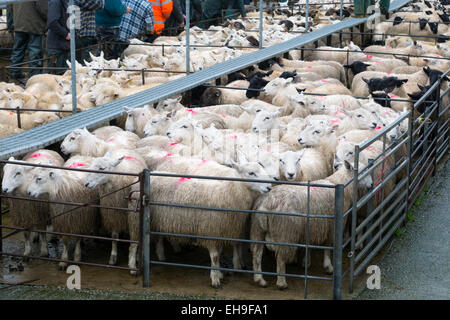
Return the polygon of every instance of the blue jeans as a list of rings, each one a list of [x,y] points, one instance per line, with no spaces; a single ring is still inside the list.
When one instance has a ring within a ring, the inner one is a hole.
[[[42,42],[43,36],[36,34],[21,32],[14,32],[14,38],[13,49],[11,55],[11,63],[14,64],[22,63],[24,59],[27,50],[28,48],[28,61],[38,60],[43,58],[43,51]],[[43,63],[41,59],[40,61],[30,62],[28,67],[39,68],[41,69],[29,69],[29,77],[38,74],[42,73],[42,69]],[[11,76],[14,78],[19,78],[23,77],[22,69],[11,69]]]
[[[98,47],[99,49],[97,55],[100,55],[100,51],[104,50],[104,58],[108,60],[112,59],[116,59],[120,57],[122,53],[126,48],[128,44],[124,42],[119,40],[119,27],[103,27],[97,26],[96,30],[97,32]],[[103,42],[116,42],[114,43],[103,44]],[[117,43],[119,42],[124,44]]]
[[[66,61],[71,59],[70,55],[70,51],[59,50],[51,49],[47,49],[47,55],[48,57],[53,56],[57,56],[50,59],[52,60],[49,61],[55,61],[54,63],[49,63],[50,68],[51,67],[62,68],[68,68]],[[60,75],[64,74],[66,70],[57,70],[53,69],[53,70],[50,69],[46,72],[55,74]],[[56,58],[56,61],[54,59]]]

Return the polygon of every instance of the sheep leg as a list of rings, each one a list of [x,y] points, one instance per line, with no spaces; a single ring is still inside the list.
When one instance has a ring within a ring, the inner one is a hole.
[[[323,266],[328,274],[332,274],[333,272],[333,267],[330,256],[330,250],[324,250],[324,255]]]
[[[156,246],[156,250],[157,256],[159,261],[164,261],[166,260],[165,256],[164,245],[163,237],[159,237]]]
[[[117,262],[117,241],[112,241],[112,248],[110,257],[109,262],[110,265],[115,265]],[[112,238],[118,238],[119,235],[118,232],[113,231],[112,234]]]
[[[63,238],[62,244],[63,246],[63,250],[61,256],[61,260],[69,260],[68,259],[68,241],[64,236]],[[59,264],[59,269],[62,271],[64,271],[68,265],[67,262],[63,262],[61,261]]]
[[[74,254],[74,261],[76,262],[80,262],[81,260],[81,240],[79,237],[76,242]]]
[[[262,262],[262,258],[264,246],[263,244],[253,244],[255,243],[251,244],[251,248],[253,260],[253,271],[260,272],[262,272],[262,268],[261,266]],[[263,287],[267,287],[267,283],[264,279],[262,274],[254,274],[254,280],[259,286]]]
[[[285,259],[282,259],[280,255],[277,255],[276,259],[277,261],[277,273],[283,274],[286,273],[286,264],[284,260]],[[277,280],[276,284],[279,289],[282,290],[287,289],[288,286],[286,281],[286,277],[284,276],[277,276]]]
[[[180,253],[181,251],[181,247],[180,247],[179,243],[175,242],[171,242],[171,245],[175,253]]]
[[[302,266],[305,267],[306,265],[306,259],[308,263],[307,264],[308,269],[311,265],[311,248],[310,250],[309,248],[308,253],[306,258],[306,253],[305,251],[305,256],[303,258],[302,262]]]
[[[47,257],[48,255],[47,238],[45,233],[41,233],[39,234],[40,242],[40,256],[43,257]]]
[[[216,247],[210,247],[209,250],[211,262],[211,267],[221,268],[220,267],[220,257],[221,249],[220,249]],[[213,288],[218,289],[220,288],[220,281],[223,277],[222,271],[218,270],[211,270],[210,274],[211,280],[211,284]]]
[[[29,231],[25,231],[24,234],[25,245],[24,252],[24,257],[24,261],[28,261],[29,260],[28,256],[30,255],[31,251],[31,240],[30,242],[31,235]]]
[[[135,243],[131,243],[129,249],[129,253],[128,264],[129,268],[131,268],[135,269],[136,267],[136,258],[138,245]],[[137,275],[137,271],[131,270],[130,273],[131,275],[135,276]]]
[[[238,270],[242,269],[242,244],[238,243],[233,246],[233,268]]]

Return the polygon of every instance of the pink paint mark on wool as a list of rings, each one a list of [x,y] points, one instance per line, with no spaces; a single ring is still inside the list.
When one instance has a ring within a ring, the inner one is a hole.
[[[376,61],[374,62],[376,63],[382,63],[382,61],[378,60]]]
[[[199,112],[197,111],[192,109],[188,109],[185,111],[190,112],[193,114],[197,114]]]
[[[180,143],[176,142],[173,142],[168,145],[172,146],[177,145]]]
[[[238,138],[237,135],[233,135],[231,136],[230,137],[231,140],[236,140]]]
[[[124,158],[122,159],[127,160],[139,160],[135,157],[129,156],[124,156]]]
[[[308,69],[311,69],[313,67],[311,66],[307,66]]]
[[[374,150],[376,149],[372,146],[367,146],[366,149],[369,150]]]
[[[323,79],[322,78],[321,82],[325,83],[329,82],[327,80]]]
[[[86,164],[74,162],[75,163],[73,163],[69,166],[67,167],[70,168],[75,168],[84,167],[88,166]]]
[[[371,55],[366,55],[366,58],[371,59],[374,57]]]
[[[377,126],[375,129],[375,130],[379,130],[383,128],[381,126]]]
[[[107,142],[112,142],[118,140],[115,138],[111,138],[107,140],[105,141]]]
[[[387,72],[387,75],[390,76],[391,74],[391,72]]]
[[[182,177],[178,179],[178,183],[181,183],[185,181],[185,180],[189,180],[192,178],[188,178]]]
[[[340,119],[334,119],[330,120],[330,123],[339,123],[340,121]]]
[[[226,114],[221,114],[221,117],[226,118]]]
[[[26,161],[26,159],[35,158],[39,158],[41,157],[46,158],[48,157],[44,154],[40,153],[34,153],[32,154],[25,159]]]

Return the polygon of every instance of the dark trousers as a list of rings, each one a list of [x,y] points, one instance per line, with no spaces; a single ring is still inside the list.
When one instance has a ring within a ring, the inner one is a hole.
[[[115,59],[119,58],[125,49],[127,45],[125,42],[119,40],[119,27],[101,27],[97,26],[97,32],[98,50],[97,54],[98,56],[103,49],[104,53],[104,58],[108,60]],[[105,42],[116,42],[114,43],[103,43]]]
[[[47,49],[47,56],[50,57],[50,61],[49,66],[51,67],[60,68],[64,68],[68,69],[68,65],[66,61],[71,59],[70,55],[70,51],[51,49]],[[63,69],[49,69],[48,72],[49,73],[60,75],[64,74],[67,71]]]
[[[96,54],[94,46],[97,42],[97,39],[94,37],[76,37],[76,47],[77,49],[76,58],[79,63],[83,64],[85,59],[88,63],[91,59],[89,53],[91,52],[94,54]]]
[[[41,59],[43,58],[43,49],[42,44],[43,36],[36,34],[21,32],[14,32],[14,38],[13,49],[11,55],[11,63],[14,64],[22,63],[24,59],[27,50],[28,48],[28,61],[33,61],[29,63],[29,67],[35,68],[39,69],[29,69],[29,77],[38,74],[42,73],[42,69],[43,63]],[[20,78],[24,76],[21,69],[11,69],[11,76],[14,78]],[[39,61],[35,61],[33,60],[41,60]]]

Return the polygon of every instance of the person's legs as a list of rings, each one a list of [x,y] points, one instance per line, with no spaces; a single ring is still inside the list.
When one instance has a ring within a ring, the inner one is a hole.
[[[39,69],[30,69],[29,74],[30,77],[34,75],[41,74],[43,70],[42,69],[43,64],[42,60],[43,56],[43,51],[42,42],[43,38],[42,35],[34,34],[30,34],[29,37],[28,47],[29,51],[29,59],[30,61],[34,61],[36,62],[31,62],[29,67],[37,68]],[[40,60],[39,61],[35,61],[36,60]]]
[[[27,33],[21,32],[14,32],[14,36],[13,49],[11,55],[11,64],[17,64],[23,62],[23,61],[28,44],[28,40],[29,38]],[[11,77],[14,78],[23,78],[24,76],[20,69],[13,69],[12,67],[11,72]]]
[[[97,27],[97,33],[99,44],[99,49],[98,55],[100,55],[100,52],[103,48],[104,54],[104,58],[108,60],[112,59],[116,59],[118,58],[117,54],[120,50],[120,45],[115,44],[111,43],[103,44],[105,42],[117,42],[119,33],[119,27]]]
[[[52,67],[59,68],[68,68],[66,61],[66,60],[70,60],[70,52],[68,51],[59,50],[51,49],[47,49],[47,56],[54,56],[51,61],[53,61],[50,66]],[[49,70],[46,72],[61,75],[67,70],[59,69],[52,69],[54,70]]]

